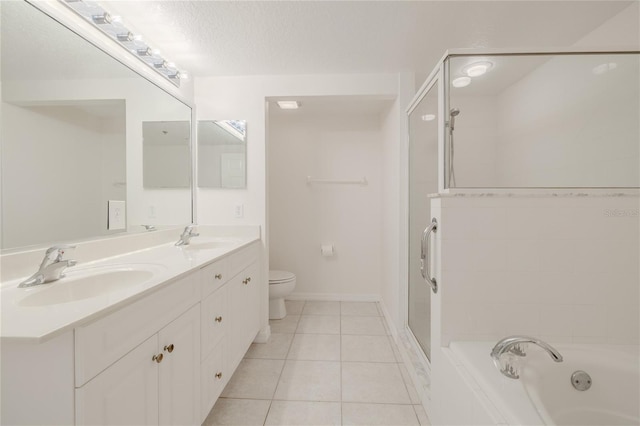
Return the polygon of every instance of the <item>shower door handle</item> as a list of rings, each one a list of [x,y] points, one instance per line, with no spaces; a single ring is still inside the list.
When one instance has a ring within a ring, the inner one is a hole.
[[[433,293],[437,293],[438,287],[436,279],[430,276],[430,259],[431,255],[429,248],[430,244],[430,234],[433,232],[437,232],[438,226],[437,220],[433,218],[431,223],[423,232],[421,242],[421,252],[420,267],[421,273],[423,277],[430,285]]]

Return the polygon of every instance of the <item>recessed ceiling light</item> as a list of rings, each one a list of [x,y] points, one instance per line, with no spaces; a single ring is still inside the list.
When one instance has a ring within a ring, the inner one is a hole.
[[[617,68],[617,63],[611,62],[609,63],[604,63],[597,66],[593,68],[592,72],[597,75],[601,75]]]
[[[471,82],[471,78],[469,77],[458,77],[452,81],[452,86],[458,88],[460,88],[468,86]]]
[[[297,109],[300,107],[300,103],[296,101],[277,101],[278,106],[282,109]]]
[[[486,61],[482,61],[478,62],[475,62],[468,65],[463,68],[463,73],[470,77],[475,77],[480,76],[484,74],[493,67],[493,63]]]
[[[426,115],[422,115],[421,118],[424,121],[432,121],[437,117],[433,114],[424,114]]]

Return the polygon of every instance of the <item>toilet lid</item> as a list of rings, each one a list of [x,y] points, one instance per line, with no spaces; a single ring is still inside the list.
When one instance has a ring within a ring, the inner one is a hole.
[[[287,271],[275,270],[270,270],[269,273],[269,282],[272,283],[276,283],[290,281],[295,278],[295,274],[292,273]]]

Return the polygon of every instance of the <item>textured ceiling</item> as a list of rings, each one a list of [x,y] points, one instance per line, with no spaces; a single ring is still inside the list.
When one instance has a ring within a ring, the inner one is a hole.
[[[167,58],[197,76],[214,75],[297,74],[356,73],[413,71],[428,72],[446,49],[461,47],[513,47],[568,46],[629,5],[627,1],[268,1],[181,1],[149,0],[145,1],[102,1],[103,6],[112,13],[124,16],[126,25],[144,34],[147,41],[160,49]]]

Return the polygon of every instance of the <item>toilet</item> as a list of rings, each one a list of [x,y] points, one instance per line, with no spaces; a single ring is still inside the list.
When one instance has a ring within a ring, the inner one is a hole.
[[[286,316],[285,297],[291,294],[295,287],[296,283],[296,277],[292,272],[277,270],[269,270],[269,319],[281,319]]]

